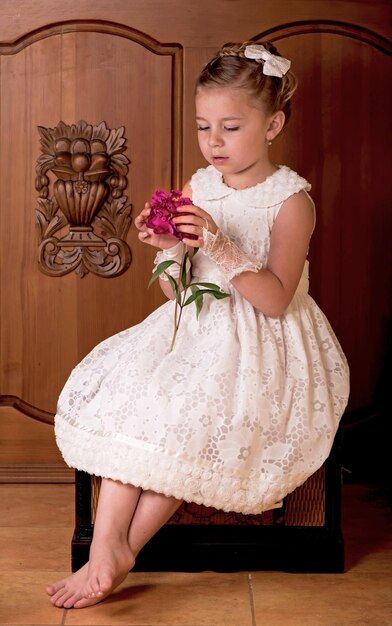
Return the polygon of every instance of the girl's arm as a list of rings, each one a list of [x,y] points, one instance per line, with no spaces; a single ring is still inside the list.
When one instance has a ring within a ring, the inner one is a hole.
[[[271,233],[270,248],[267,267],[261,269],[257,272],[246,271],[232,279],[232,284],[241,295],[245,298],[257,309],[266,315],[272,317],[277,317],[284,313],[291,301],[297,288],[308,252],[309,242],[314,226],[314,207],[313,203],[307,194],[302,191],[288,198],[281,207]],[[208,219],[209,231],[215,234],[217,230],[217,226],[209,214],[199,207],[194,207],[195,218],[191,222],[191,217],[181,218],[175,218],[178,224],[186,220],[196,225],[194,230],[186,229],[190,232],[198,232],[200,228],[199,224]],[[204,242],[183,239],[187,245],[195,247],[202,247]],[[184,207],[185,212],[192,207]]]
[[[280,209],[271,233],[270,248],[267,267],[262,269],[258,273],[246,272],[232,279],[232,285],[256,308],[268,316],[275,317],[282,315],[290,303],[298,286],[308,252],[309,244],[315,223],[314,206],[312,201],[306,193],[301,191],[285,201]]]

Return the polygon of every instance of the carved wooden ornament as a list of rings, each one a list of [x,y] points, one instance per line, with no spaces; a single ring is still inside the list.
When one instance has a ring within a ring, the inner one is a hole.
[[[38,261],[42,271],[49,276],[62,276],[74,270],[82,278],[89,272],[104,277],[114,277],[126,271],[131,261],[131,251],[125,240],[131,223],[131,207],[122,191],[126,188],[129,159],[123,153],[125,149],[124,127],[109,129],[104,121],[95,127],[82,120],[76,124],[68,125],[61,121],[55,128],[38,127],[42,153],[36,163],[36,189],[39,193],[36,214],[39,237]],[[49,175],[49,171],[57,178],[53,181]]]

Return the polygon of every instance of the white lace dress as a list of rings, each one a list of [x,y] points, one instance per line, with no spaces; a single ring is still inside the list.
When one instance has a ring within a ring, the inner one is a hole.
[[[57,442],[66,462],[71,466],[87,472],[226,511],[258,513],[268,509],[303,482],[322,465],[329,453],[338,424],[347,402],[349,384],[346,360],[326,318],[308,294],[308,262],[293,300],[280,318],[269,318],[259,312],[228,283],[216,265],[200,251],[193,260],[193,276],[219,285],[232,296],[221,301],[205,296],[203,309],[197,321],[194,304],[185,308],[174,350],[169,353],[173,322],[174,301],[168,301],[141,323],[102,342],[74,369],[60,396],[55,423]],[[246,254],[265,264],[268,258],[271,229],[283,200],[302,189],[309,190],[310,184],[284,165],[263,183],[244,190],[235,190],[226,186],[217,170],[210,166],[195,173],[191,181],[194,203],[208,211],[224,233],[228,234]]]

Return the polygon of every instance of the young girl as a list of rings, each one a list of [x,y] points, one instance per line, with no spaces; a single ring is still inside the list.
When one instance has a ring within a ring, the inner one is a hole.
[[[185,308],[174,350],[169,353],[174,302],[169,300],[142,323],[101,343],[75,368],[60,397],[55,424],[58,444],[68,465],[103,477],[89,562],[73,575],[47,587],[54,606],[82,608],[101,601],[122,581],[133,566],[139,551],[185,500],[228,511],[257,514],[270,508],[302,483],[322,465],[328,455],[348,396],[348,370],[344,355],[324,315],[308,294],[308,247],[315,220],[308,182],[286,166],[276,166],[269,157],[269,146],[282,131],[290,115],[290,103],[296,84],[289,61],[279,56],[273,45],[227,45],[204,67],[196,86],[196,121],[201,152],[210,166],[197,171],[182,190],[194,203],[180,208],[184,214],[175,218],[178,230],[198,236],[182,240],[189,250],[201,249],[191,260],[191,280],[215,282],[231,297],[220,300],[206,298],[198,320],[192,305]],[[183,244],[170,235],[158,235],[146,226],[151,209],[148,203],[135,222],[141,241],[161,249],[155,262],[181,258]],[[166,295],[172,300],[173,292],[166,274],[159,280]],[[178,278],[178,266],[174,264],[167,271]]]

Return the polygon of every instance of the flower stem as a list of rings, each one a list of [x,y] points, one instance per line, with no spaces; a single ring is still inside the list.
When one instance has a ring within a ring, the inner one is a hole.
[[[175,326],[172,338],[171,347],[170,345],[169,353],[173,351],[175,341],[177,333],[178,328]]]
[[[187,246],[183,245],[183,250],[181,263],[179,276],[177,285],[178,293],[176,296],[176,300],[174,314],[174,329],[171,343],[170,347],[169,352],[172,352],[174,347],[175,342],[182,314],[182,310],[184,305],[185,299],[185,295],[187,291],[188,285],[185,286],[184,293],[180,297],[181,303],[179,303],[177,295],[181,294],[180,293],[181,285],[181,279],[184,267],[186,251],[186,247]],[[178,307],[180,307],[180,311],[178,315]]]

